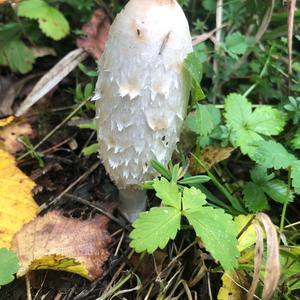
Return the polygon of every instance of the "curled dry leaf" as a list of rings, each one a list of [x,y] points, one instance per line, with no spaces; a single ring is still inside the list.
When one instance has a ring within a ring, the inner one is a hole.
[[[220,147],[215,147],[209,146],[201,150],[199,157],[202,162],[206,165],[208,169],[210,169],[216,164],[230,157],[231,154],[234,149],[235,148],[227,147],[224,148]],[[189,169],[190,173],[193,175],[206,172],[204,168],[201,166],[199,164],[194,157],[191,157]]]
[[[24,135],[31,136],[33,135],[33,131],[31,125],[28,123],[23,119],[14,119],[13,123],[12,121],[11,117],[7,117],[7,122],[5,122],[6,119],[3,120],[4,127],[3,125],[2,127],[0,122],[0,147],[3,148],[10,153],[13,154],[17,153],[19,151],[24,149],[24,145],[18,140],[20,136]]]
[[[111,238],[106,229],[108,218],[99,215],[92,219],[83,221],[79,219],[65,218],[60,211],[52,211],[41,217],[36,218],[35,220],[25,225],[14,237],[12,244],[12,250],[18,255],[20,262],[20,268],[17,275],[22,276],[30,270],[47,269],[61,270],[76,273],[92,281],[103,273],[102,267],[109,255],[107,248]]]
[[[3,247],[10,248],[12,239],[15,233],[26,223],[34,219],[39,209],[38,205],[34,201],[32,197],[32,190],[35,186],[35,183],[16,167],[14,157],[8,153],[1,149],[0,150],[0,248]]]
[[[82,39],[77,39],[77,46],[82,48],[94,57],[94,58],[99,59],[104,49],[105,44],[108,37],[111,22],[109,18],[105,12],[101,9],[96,9],[93,14],[91,20],[82,27],[83,32],[86,33],[87,37]]]
[[[266,235],[267,245],[267,254],[265,270],[264,281],[264,286],[262,294],[262,299],[267,300],[272,299],[272,296],[275,291],[279,281],[280,275],[280,263],[279,248],[279,244],[278,240],[277,233],[275,226],[267,215],[263,213],[259,213],[256,218],[263,226]]]

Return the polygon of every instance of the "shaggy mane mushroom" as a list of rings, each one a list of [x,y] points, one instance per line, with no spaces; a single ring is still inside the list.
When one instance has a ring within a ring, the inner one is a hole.
[[[119,13],[112,24],[107,42],[99,63],[99,77],[97,82],[95,94],[96,106],[96,116],[100,155],[107,172],[119,189],[120,207],[129,220],[134,220],[140,211],[145,209],[146,199],[145,191],[139,189],[137,185],[144,181],[153,179],[156,174],[150,165],[150,161],[154,159],[166,166],[175,148],[185,116],[190,87],[189,80],[183,69],[183,62],[188,53],[192,52],[192,43],[187,20],[179,4],[174,0],[130,0],[123,10]]]

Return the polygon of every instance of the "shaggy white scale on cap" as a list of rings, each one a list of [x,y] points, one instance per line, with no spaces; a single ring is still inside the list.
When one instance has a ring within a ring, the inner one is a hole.
[[[155,172],[150,166],[150,160],[155,159],[164,165],[168,163],[175,148],[186,112],[186,108],[189,95],[190,86],[188,78],[183,69],[183,62],[188,53],[192,52],[192,43],[187,20],[181,8],[175,0],[131,0],[117,16],[112,24],[106,46],[99,63],[99,76],[95,92],[98,135],[100,151],[100,155],[107,172],[120,190],[120,195],[123,200],[122,207],[131,220],[144,206],[144,193],[140,191],[134,191],[136,185],[155,176]]]

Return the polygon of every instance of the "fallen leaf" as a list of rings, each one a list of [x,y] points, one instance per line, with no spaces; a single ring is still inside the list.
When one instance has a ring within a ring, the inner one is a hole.
[[[246,278],[245,274],[241,271],[236,271],[238,272],[225,272],[221,278],[222,280],[222,286],[219,291],[217,296],[217,300],[241,300],[245,299],[246,295],[245,291],[241,288],[240,289],[239,285],[244,287],[245,282]]]
[[[20,136],[24,135],[31,136],[33,133],[32,126],[23,119],[10,119],[13,117],[9,117],[1,121],[4,123],[0,124],[0,147],[4,149],[10,153],[13,154],[17,153],[19,151],[24,149],[24,145],[18,140]],[[13,122],[11,121],[14,120]]]
[[[94,57],[94,58],[99,59],[104,49],[105,44],[108,37],[111,22],[109,18],[105,12],[101,9],[96,9],[93,14],[91,20],[82,27],[83,32],[87,34],[87,38],[77,39],[77,46],[82,48]]]
[[[10,248],[12,239],[15,233],[26,223],[34,219],[39,209],[38,205],[34,201],[32,197],[32,190],[35,186],[35,183],[16,167],[15,160],[13,156],[1,149],[0,150],[0,247]]]
[[[9,117],[2,119],[0,119],[0,127],[3,127],[13,122],[14,118],[15,120],[14,116],[9,116]]]
[[[234,219],[238,232],[241,233],[238,239],[238,248],[239,252],[241,252],[248,248],[256,243],[256,238],[257,240],[255,229],[253,224],[247,224],[253,219],[253,215],[249,214],[250,215],[240,215],[235,217]]]
[[[31,107],[44,96],[48,93],[55,87],[75,68],[76,68],[79,63],[87,57],[87,53],[85,53],[83,49],[75,49],[62,58],[57,64],[50,69],[47,73],[43,75],[25,99],[17,110],[15,114],[18,117],[22,115]]]
[[[99,215],[92,219],[83,221],[79,219],[69,218],[64,217],[60,211],[52,211],[41,217],[39,217],[24,226],[14,237],[12,244],[12,250],[18,255],[20,262],[20,268],[17,275],[22,276],[30,270],[47,269],[61,270],[76,273],[92,281],[103,273],[102,267],[109,255],[107,247],[111,240],[110,236],[106,229],[108,218]]]
[[[206,165],[208,169],[210,169],[216,164],[230,157],[231,154],[234,149],[235,148],[227,147],[224,148],[220,147],[215,147],[209,146],[201,150],[199,157],[202,162]],[[193,175],[206,172],[204,168],[201,166],[199,164],[194,157],[191,157],[189,169],[190,173]]]

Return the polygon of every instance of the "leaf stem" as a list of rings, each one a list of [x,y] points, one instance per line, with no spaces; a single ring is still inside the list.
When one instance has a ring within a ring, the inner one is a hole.
[[[280,225],[280,235],[283,231],[284,227],[284,222],[286,214],[287,207],[289,200],[290,193],[291,187],[291,166],[289,166],[288,169],[288,184],[287,188],[286,201],[283,205],[281,216]]]
[[[201,160],[196,157],[192,152],[191,154],[200,165],[204,168],[208,175],[211,179],[214,184],[221,193],[226,197],[233,207],[233,208],[239,212],[245,213],[245,211],[244,209],[236,198],[231,195],[226,188],[223,187],[223,186],[218,180],[201,161]]]

